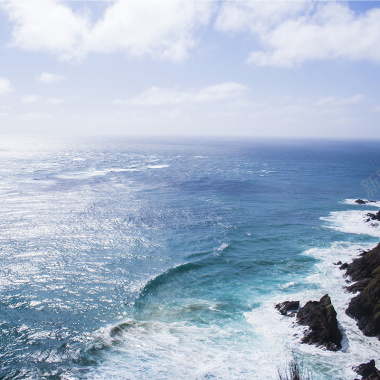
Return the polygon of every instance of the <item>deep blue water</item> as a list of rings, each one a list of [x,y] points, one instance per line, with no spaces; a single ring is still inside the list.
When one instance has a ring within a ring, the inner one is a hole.
[[[380,142],[192,140],[142,140],[123,138],[106,138],[69,140],[3,137],[0,146],[0,256],[0,379],[277,379],[277,370],[296,357],[315,379],[354,379],[351,367],[378,356],[380,347],[376,338],[364,338],[344,312],[350,297],[343,289],[345,282],[334,261],[348,261],[362,248],[373,247],[380,239],[380,227],[365,224],[365,212],[376,211],[380,204],[360,206],[353,203],[355,198],[380,199],[376,170],[380,169]],[[273,308],[276,303],[288,299],[318,299],[326,293],[330,293],[345,338],[343,351],[329,352],[299,343],[301,331]]]

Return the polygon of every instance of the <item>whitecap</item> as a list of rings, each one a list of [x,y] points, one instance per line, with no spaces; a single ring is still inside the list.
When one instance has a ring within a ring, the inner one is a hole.
[[[94,177],[99,177],[108,175],[109,173],[122,172],[132,172],[139,171],[139,169],[135,168],[111,168],[107,169],[100,170],[96,169],[91,169],[87,171],[72,172],[56,175],[55,174],[55,178],[62,179],[86,179]]]
[[[298,284],[295,282],[289,282],[282,285],[279,285],[279,288],[282,289],[286,289],[292,287],[293,287]]]
[[[367,221],[368,217],[366,214],[373,212],[372,210],[361,211],[357,210],[352,210],[348,211],[331,212],[329,216],[325,217],[321,217],[320,220],[327,222],[325,225],[326,227],[342,232],[347,233],[362,234],[369,235],[375,237],[380,237],[380,224],[376,221]]]
[[[149,169],[159,169],[169,167],[169,165],[164,164],[162,165],[152,165],[146,167]]]

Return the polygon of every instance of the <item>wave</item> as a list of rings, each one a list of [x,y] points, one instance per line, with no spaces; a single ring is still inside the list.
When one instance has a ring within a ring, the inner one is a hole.
[[[346,211],[331,212],[329,216],[325,217],[321,217],[320,220],[327,222],[326,227],[342,232],[347,233],[359,234],[363,235],[369,235],[375,237],[380,237],[380,225],[377,221],[373,221],[367,222],[368,216],[365,214],[373,212],[373,210],[360,211],[358,210],[352,210]]]
[[[218,255],[222,252],[227,248],[230,246],[226,243],[222,243],[217,249],[217,251],[216,255]]]
[[[160,169],[169,167],[169,165],[163,164],[161,165],[152,165],[146,167],[149,169]]]
[[[142,289],[138,298],[139,299],[146,296],[150,293],[154,291],[161,286],[169,282],[172,282],[174,278],[183,274],[190,271],[199,269],[205,266],[205,264],[201,262],[191,262],[187,263],[181,264],[180,265],[170,268],[147,282],[145,286]]]
[[[112,168],[108,169],[105,169],[101,170],[95,169],[91,169],[86,171],[78,172],[73,172],[56,175],[54,175],[54,178],[63,179],[86,179],[94,177],[98,177],[105,176],[111,173],[127,172],[131,172],[140,171],[139,169],[135,168]]]

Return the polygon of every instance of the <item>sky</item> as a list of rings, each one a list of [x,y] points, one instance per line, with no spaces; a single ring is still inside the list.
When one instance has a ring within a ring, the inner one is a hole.
[[[380,139],[380,1],[344,1],[168,0],[63,1],[53,0],[0,0],[0,134],[160,135],[277,137],[359,139]]]

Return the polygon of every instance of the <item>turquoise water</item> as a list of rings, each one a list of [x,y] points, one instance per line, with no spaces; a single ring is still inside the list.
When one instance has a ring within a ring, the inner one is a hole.
[[[1,278],[0,283],[0,379],[276,379],[278,370],[294,357],[303,362],[303,368],[317,379],[354,379],[351,367],[378,356],[380,346],[376,339],[363,337],[344,312],[351,296],[344,292],[345,279],[333,262],[350,260],[360,249],[374,246],[380,239],[380,227],[364,223],[364,213],[380,209],[380,204],[360,206],[352,201],[357,198],[380,199],[376,186],[368,189],[368,178],[376,179],[380,163],[379,142],[286,141],[160,140],[153,141],[121,138],[69,140],[4,137],[0,145],[1,210],[0,227]],[[290,299],[318,299],[326,293],[331,295],[345,337],[342,352],[330,352],[299,343],[302,330],[274,309],[275,303]]]

